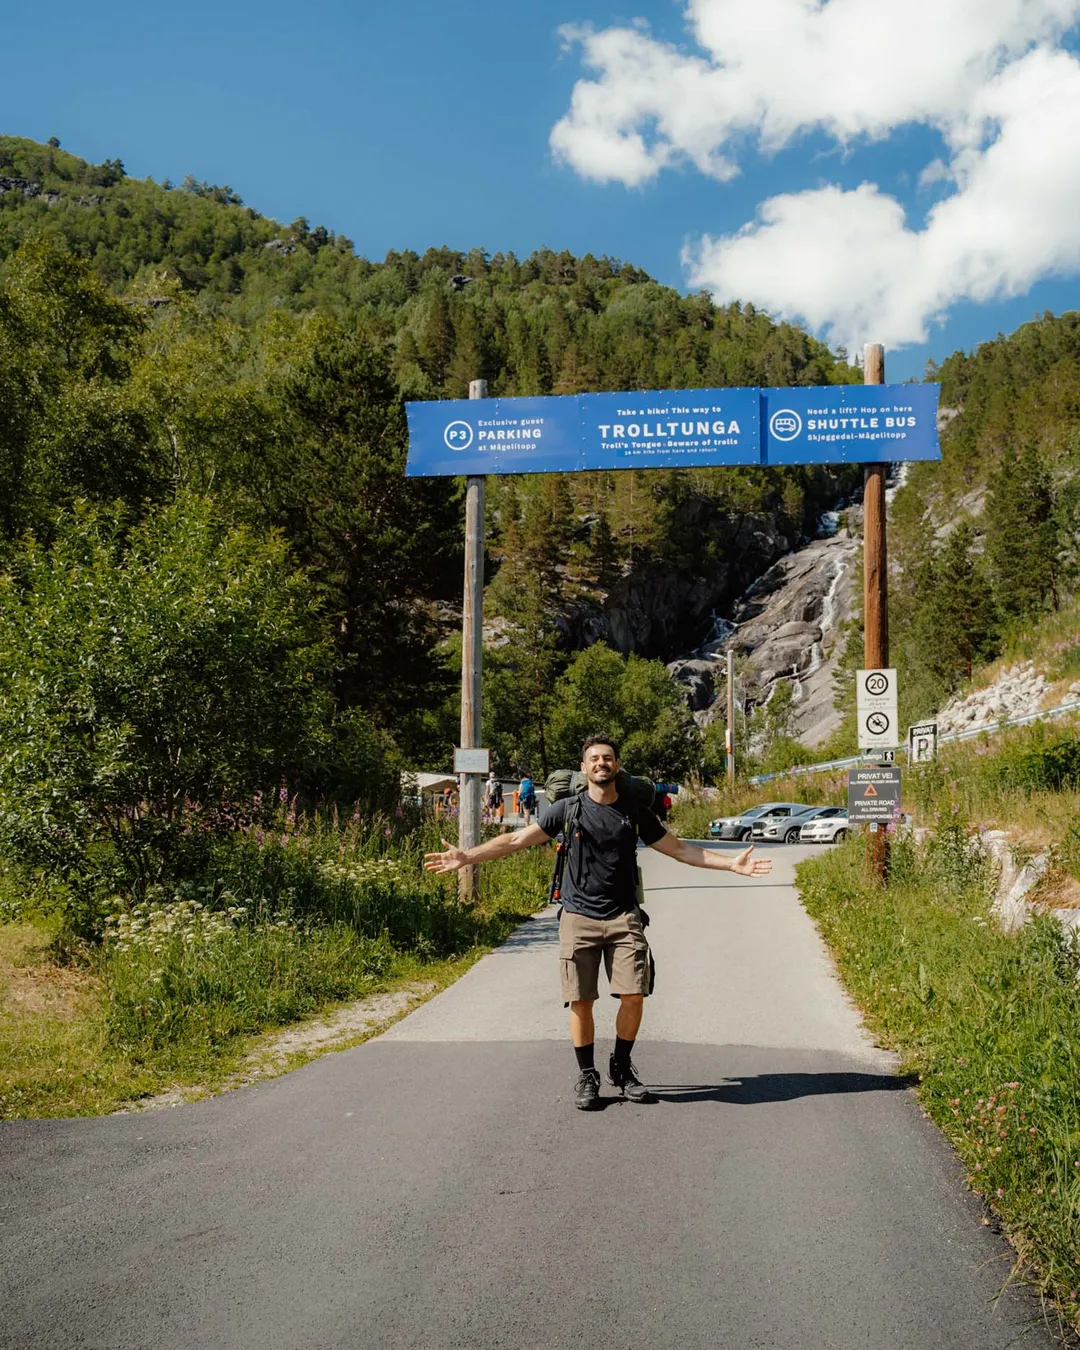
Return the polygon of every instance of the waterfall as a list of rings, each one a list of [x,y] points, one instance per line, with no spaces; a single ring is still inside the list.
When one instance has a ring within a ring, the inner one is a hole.
[[[837,592],[846,570],[849,554],[844,554],[837,561],[824,599],[820,625],[823,639],[813,644],[810,664],[803,678],[808,678],[817,672],[824,663],[824,638],[835,625]]]
[[[719,653],[719,649],[729,636],[736,631],[737,625],[730,621],[720,616],[714,611],[710,617],[711,626],[701,646],[695,651],[694,655],[716,657]]]

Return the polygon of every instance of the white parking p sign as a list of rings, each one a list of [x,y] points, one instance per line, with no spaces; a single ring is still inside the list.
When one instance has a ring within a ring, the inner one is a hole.
[[[938,727],[936,722],[912,726],[909,730],[908,741],[909,763],[914,764],[930,762],[936,758],[938,741]]]
[[[897,679],[895,668],[857,671],[857,689],[859,748],[864,751],[895,749],[899,746],[898,721]]]

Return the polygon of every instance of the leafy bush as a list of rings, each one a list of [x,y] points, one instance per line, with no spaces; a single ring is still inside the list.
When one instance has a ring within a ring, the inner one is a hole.
[[[79,927],[93,926],[93,903],[87,899],[115,887],[140,893],[192,847],[192,814],[227,815],[229,805],[313,764],[328,744],[331,709],[328,685],[332,656],[319,618],[280,538],[260,539],[222,526],[209,503],[188,497],[131,528],[123,515],[84,506],[62,520],[50,550],[28,537],[0,582],[0,848],[21,865],[47,870],[73,887]]]
[[[1005,790],[1014,790],[1026,795],[1042,791],[1080,790],[1080,736],[1070,733],[1045,743],[1041,735],[1029,746],[1002,757],[995,768],[996,785]]]

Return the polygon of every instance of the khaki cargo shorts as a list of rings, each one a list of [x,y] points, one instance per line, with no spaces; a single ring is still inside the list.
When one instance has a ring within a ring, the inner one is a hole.
[[[596,1000],[599,994],[598,981],[601,959],[604,964],[612,996],[651,993],[650,951],[639,912],[636,907],[609,920],[601,920],[563,911],[559,924],[561,980],[564,1003]]]

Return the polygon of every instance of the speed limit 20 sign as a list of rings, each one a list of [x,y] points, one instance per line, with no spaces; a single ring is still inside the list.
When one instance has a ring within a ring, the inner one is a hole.
[[[897,684],[896,672],[893,668],[857,671],[857,691],[859,746],[862,751],[894,750],[899,746]]]

